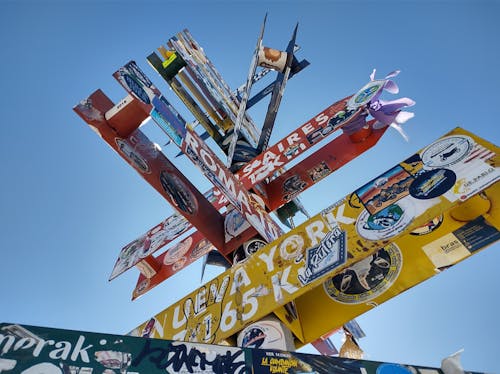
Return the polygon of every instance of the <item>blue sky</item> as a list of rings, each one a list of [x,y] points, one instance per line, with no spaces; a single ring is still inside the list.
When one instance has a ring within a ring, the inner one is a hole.
[[[404,126],[411,142],[407,143],[392,129],[375,147],[301,196],[309,211],[315,214],[458,125],[499,145],[500,135],[497,123],[500,48],[498,49],[500,1],[285,1],[263,2],[229,1],[0,1],[0,92],[2,115],[2,170],[0,224],[3,240],[2,248],[0,321],[110,333],[125,333],[199,286],[200,263],[196,263],[138,300],[129,301],[139,272],[131,270],[109,284],[108,278],[120,249],[171,214],[174,210],[73,113],[72,107],[99,87],[116,102],[125,94],[110,74],[133,58],[188,120],[192,118],[145,61],[147,55],[184,27],[189,29],[233,89],[244,82],[264,13],[269,12],[264,45],[284,49],[296,22],[300,22],[297,42],[312,65],[288,83],[271,142],[281,138],[335,101],[355,92],[368,81],[372,68],[377,68],[379,78],[396,68],[402,71],[396,79],[402,95],[416,100],[415,117]],[[358,318],[367,336],[360,341],[367,359],[435,366],[447,355],[465,347],[462,362],[467,370],[498,372],[499,296],[498,266],[500,254],[497,244]],[[191,177],[203,192],[209,185],[194,172]],[[258,121],[266,105],[262,104],[251,113]],[[178,160],[178,167],[191,173],[186,160]],[[174,154],[175,150],[166,146],[165,153]]]

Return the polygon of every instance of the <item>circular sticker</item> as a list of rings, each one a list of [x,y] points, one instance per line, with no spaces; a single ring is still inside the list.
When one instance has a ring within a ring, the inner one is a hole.
[[[198,242],[190,254],[191,259],[197,259],[206,253],[215,248],[207,239],[203,239],[199,242]]]
[[[284,338],[284,333],[276,326],[280,326],[276,322],[263,320],[254,323],[245,328],[237,336],[238,346],[248,348],[272,348],[270,345],[274,343],[282,342]]]
[[[360,214],[356,223],[356,228],[359,235],[368,240],[381,240],[390,238],[402,232],[412,221],[414,217],[414,207],[408,199],[404,198],[395,203],[388,206],[376,213],[372,215],[366,210],[365,210]]]
[[[431,199],[442,195],[452,188],[456,181],[456,174],[452,171],[448,169],[433,169],[422,173],[409,185],[409,192],[412,197],[422,200],[427,199]]]
[[[173,264],[178,261],[187,253],[193,242],[193,238],[189,237],[168,250],[163,260],[164,265],[169,265]]]
[[[242,347],[249,348],[260,348],[264,342],[266,336],[264,332],[261,328],[257,327],[253,327],[244,333],[242,344]]]
[[[121,139],[117,138],[116,137],[115,141],[120,151],[132,165],[136,169],[144,173],[149,173],[150,169],[145,159],[137,153],[134,150],[127,142]]]
[[[338,302],[345,304],[359,304],[369,301],[382,294],[392,285],[399,275],[402,265],[402,256],[398,247],[394,244],[391,244],[372,255],[358,262],[326,281],[323,285],[325,291],[329,297]]]
[[[347,105],[347,109],[355,109],[368,103],[384,86],[386,82],[385,80],[375,80],[368,83],[364,86],[354,95],[348,100]]]
[[[461,135],[455,135],[453,136],[449,136],[438,140],[424,149],[421,153],[421,159],[425,166],[433,168],[439,168],[448,166],[459,162],[472,152],[474,142],[470,137]]]
[[[415,236],[425,235],[430,233],[437,229],[441,224],[443,220],[443,215],[439,215],[441,216],[436,217],[427,223],[423,225],[418,227],[411,232],[410,231],[410,235],[417,235]]]
[[[177,207],[181,210],[192,215],[196,213],[198,209],[196,198],[183,182],[176,176],[166,171],[162,171],[160,175],[160,181],[162,186],[164,190],[170,197],[174,202]]]
[[[285,260],[292,260],[296,258],[301,255],[304,247],[304,239],[299,235],[295,234],[287,237],[283,240],[279,246],[280,248],[280,253],[281,257]]]
[[[243,244],[243,249],[245,253],[246,257],[248,257],[252,255],[267,244],[266,242],[260,239],[251,239]]]

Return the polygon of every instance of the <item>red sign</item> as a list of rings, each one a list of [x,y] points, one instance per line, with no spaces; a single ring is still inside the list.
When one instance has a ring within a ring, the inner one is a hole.
[[[75,112],[85,121],[123,158],[175,208],[178,212],[192,223],[216,248],[224,248],[224,226],[223,217],[205,197],[196,188],[157,148],[140,130],[135,130],[126,138],[121,137],[106,118],[107,113],[114,108],[114,104],[101,90],[97,90],[91,96],[74,107]],[[131,118],[138,120],[139,114]],[[124,109],[117,111],[118,115]]]

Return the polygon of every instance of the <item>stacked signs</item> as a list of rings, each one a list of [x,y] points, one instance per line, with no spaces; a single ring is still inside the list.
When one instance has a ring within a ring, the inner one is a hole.
[[[298,345],[307,343],[340,326],[357,315],[467,257],[499,239],[500,217],[498,183],[500,172],[496,166],[497,147],[457,127],[450,133],[363,186],[288,233],[259,250],[244,262],[232,268],[164,310],[154,317],[161,328],[153,332],[152,337],[207,343],[221,342],[241,330],[245,325],[258,320],[290,301],[296,300],[297,310],[289,315],[278,315],[294,334]],[[464,209],[462,205],[472,198],[484,201],[480,210]],[[132,332],[136,335],[143,334],[147,327],[147,321]],[[316,314],[320,309],[330,317],[321,319]],[[331,318],[333,309],[339,311],[338,321]],[[420,268],[419,272],[409,272],[407,268]]]
[[[443,374],[440,369],[435,368],[360,360],[345,359],[280,351],[230,347],[125,336],[56,329],[4,323],[0,325],[0,371],[7,374],[14,373],[30,374],[103,373],[143,374],[178,373],[238,374],[251,373],[259,374],[278,373],[319,373],[326,374],[336,372],[351,374],[417,373],[434,374]]]
[[[227,256],[242,243],[258,233],[269,242],[283,233],[247,190],[252,188],[269,210],[274,210],[293,199],[303,191],[376,144],[388,128],[373,129],[373,121],[364,123],[365,136],[362,142],[352,143],[350,135],[344,133],[279,177],[264,185],[264,180],[271,178],[287,164],[305,152],[322,139],[360,119],[363,106],[347,111],[347,104],[360,96],[367,97],[363,91],[333,104],[250,161],[233,176],[196,132],[190,128],[182,117],[134,62],[130,62],[113,74],[129,95],[116,106],[99,90],[75,107],[75,111],[132,165],[150,183],[167,197],[179,211],[156,226],[123,248],[116,263],[110,278],[114,278],[135,265],[142,272],[133,293],[134,299],[148,291],[189,264],[215,248]],[[137,128],[149,115],[214,184],[214,188],[202,196],[173,166],[152,142]],[[161,257],[153,257],[154,253],[188,231],[193,226],[200,232],[174,244]],[[230,203],[237,209],[225,217],[215,212]],[[195,214],[210,203],[214,205],[202,216]],[[211,225],[208,217],[217,217]]]

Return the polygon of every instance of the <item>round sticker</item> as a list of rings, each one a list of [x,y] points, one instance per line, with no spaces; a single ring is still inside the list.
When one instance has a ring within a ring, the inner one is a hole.
[[[375,80],[368,83],[363,87],[354,95],[348,100],[347,104],[347,108],[351,109],[355,109],[368,103],[384,86],[386,82],[385,80]]]
[[[326,281],[323,285],[324,289],[328,296],[338,302],[346,304],[359,304],[369,301],[382,294],[392,285],[399,275],[402,265],[402,256],[398,247],[394,244],[391,244],[372,255],[358,262]]]
[[[116,137],[115,141],[120,151],[127,159],[136,169],[143,173],[149,173],[150,169],[145,159],[137,153],[134,150],[127,142],[121,139],[117,138]]]
[[[421,153],[421,159],[425,166],[433,168],[442,168],[459,162],[469,155],[472,150],[474,142],[470,137],[461,135],[455,135],[453,136],[449,136],[438,140],[424,149]]]
[[[190,214],[195,214],[198,208],[196,198],[188,188],[178,177],[173,174],[166,171],[162,171],[160,175],[160,181],[162,186],[164,190],[170,197],[178,208],[183,211]]]
[[[267,244],[266,242],[260,239],[253,239],[248,241],[243,244],[243,247],[246,257],[248,257],[252,255]]]
[[[173,264],[178,261],[187,253],[193,242],[193,238],[189,237],[168,250],[163,260],[164,265],[169,265]]]
[[[263,320],[254,323],[248,326],[239,333],[237,337],[238,346],[248,348],[273,348],[269,345],[279,342],[282,342],[285,337],[282,331],[277,326],[277,322]]]
[[[381,240],[390,238],[402,232],[412,221],[414,217],[414,206],[408,199],[404,198],[395,203],[390,205],[378,212],[372,215],[366,210],[365,210],[360,214],[356,223],[356,228],[359,235],[368,240]]]
[[[456,181],[456,174],[452,171],[448,169],[433,169],[422,173],[409,185],[409,192],[412,197],[422,200],[427,199],[431,199],[442,195],[452,188]]]
[[[203,254],[207,253],[211,250],[215,249],[215,248],[207,239],[203,239],[199,242],[198,242],[190,254],[191,259],[197,259],[203,255]]]
[[[423,225],[418,227],[409,234],[419,236],[421,235],[425,235],[430,233],[437,229],[441,224],[443,220],[443,215],[439,215],[441,216],[436,217],[427,223]]]

